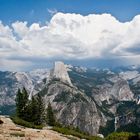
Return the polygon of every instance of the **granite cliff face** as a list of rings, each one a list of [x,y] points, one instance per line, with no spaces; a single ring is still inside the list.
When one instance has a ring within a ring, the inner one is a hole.
[[[16,92],[18,88],[20,88],[24,86],[30,91],[31,87],[33,86],[33,82],[32,81],[28,76],[26,73],[22,72],[0,72],[1,78],[2,79],[0,85],[0,93],[2,97],[1,99],[0,97],[0,105],[13,105],[14,103],[14,99],[16,95],[15,92]]]
[[[67,71],[66,67],[63,62],[59,61],[57,62],[55,62],[54,68],[51,70],[49,79],[52,80],[54,79],[59,80],[62,82],[69,84],[71,87],[72,85],[72,84]]]
[[[105,125],[105,119],[103,119],[101,112],[98,111],[95,102],[84,93],[75,86],[72,85],[71,81],[66,68],[64,64],[61,62],[56,62],[54,68],[50,74],[50,80],[49,82],[46,86],[40,93],[44,98],[47,107],[48,102],[50,102],[51,103],[55,113],[57,120],[62,124],[66,126],[72,126],[77,127],[81,130],[85,132],[87,132],[93,135],[97,134],[101,125]]]
[[[96,92],[96,89],[93,89],[93,93],[92,94],[93,98],[97,101],[99,105],[102,105],[102,102],[106,102],[106,104],[110,104],[110,105],[114,103],[114,102],[129,101],[133,101],[134,97],[132,96],[134,96],[131,90],[130,89],[128,84],[126,80],[124,80],[119,77],[116,78],[119,78],[115,82],[109,79],[111,83],[106,84],[106,83],[102,85],[98,85],[98,89]]]
[[[51,102],[58,121],[64,125],[71,125],[80,129],[85,132],[95,135],[99,132],[100,127],[105,127],[108,121],[114,120],[116,113],[117,115],[117,110],[119,103],[127,101],[133,101],[133,94],[129,87],[129,85],[127,81],[123,79],[118,75],[114,73],[107,70],[100,71],[98,70],[88,70],[84,68],[80,67],[65,66],[62,62],[56,62],[54,68],[50,74],[49,82],[44,89],[40,92],[44,98],[46,103]]]
[[[75,127],[77,127],[83,131],[95,135],[98,133],[102,133],[105,134],[103,130],[112,128],[111,132],[115,130],[114,126],[116,125],[118,129],[124,126],[133,124],[137,125],[137,126],[140,131],[139,110],[139,105],[136,104],[140,101],[140,89],[140,69],[122,68],[117,69],[113,70],[107,69],[98,69],[96,68],[92,69],[81,67],[75,67],[70,65],[66,65],[62,62],[55,62],[53,70],[38,70],[30,72],[0,72],[0,110],[3,114],[3,110],[7,114],[12,113],[6,111],[9,110],[9,106],[13,107],[15,104],[14,100],[16,95],[17,89],[25,86],[30,95],[30,99],[34,95],[39,92],[43,97],[45,101],[46,107],[49,101],[51,103],[57,120],[64,125],[69,125]],[[117,126],[115,123],[115,118],[120,118],[117,121]]]
[[[45,100],[46,106],[49,101],[51,103],[55,113],[57,120],[62,124],[68,126],[72,126],[77,127],[81,130],[85,132],[87,132],[94,135],[98,133],[99,129],[99,126],[104,124],[106,123],[102,123],[106,120],[103,120],[101,114],[99,113],[93,100],[92,100],[82,92],[76,88],[75,87],[71,87],[62,83],[61,81],[52,81],[52,83],[46,88],[42,91],[40,92],[43,96]]]
[[[24,87],[26,88],[29,94],[35,94],[41,90],[45,84],[42,80],[47,77],[48,71],[45,70],[45,77],[41,76],[42,75],[40,71],[40,76],[39,75],[38,70],[37,73],[35,71],[33,72],[0,72],[0,114],[7,114],[12,113],[15,105],[15,99],[18,88],[22,89]],[[35,79],[36,76],[40,77],[40,78]],[[44,72],[43,73],[44,75]]]
[[[69,73],[69,74],[74,85],[84,92],[89,97],[95,102],[98,111],[100,111],[103,115],[102,117],[106,119],[106,125],[105,129],[100,129],[100,132],[106,135],[107,134],[106,132],[108,131],[113,132],[115,129],[115,118],[117,117],[119,118],[117,122],[118,128],[122,128],[126,125],[137,124],[139,125],[139,123],[136,123],[138,119],[135,116],[137,115],[134,113],[137,109],[134,107],[137,106],[135,101],[136,99],[135,94],[132,92],[131,83],[122,77],[119,72],[115,72],[111,71],[108,69],[87,69],[86,71],[83,69],[75,67],[71,67]],[[133,108],[131,111],[129,110],[130,106],[130,104],[135,104],[131,107]],[[125,109],[123,112],[120,111],[123,105]],[[125,114],[130,114],[128,115]],[[129,116],[134,116],[132,117]],[[123,117],[123,122],[122,120]]]

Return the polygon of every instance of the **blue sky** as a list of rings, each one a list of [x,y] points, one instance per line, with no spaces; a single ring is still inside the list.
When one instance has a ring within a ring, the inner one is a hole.
[[[47,67],[55,61],[60,60],[70,64],[92,67],[113,67],[123,65],[131,65],[136,64],[140,65],[140,42],[139,38],[140,34],[140,0],[0,0],[0,66],[0,70],[21,71]]]
[[[116,17],[118,20],[123,21],[127,21],[132,20],[132,18],[136,15],[140,13],[140,1],[138,0],[0,0],[0,20],[4,21],[3,22],[3,23],[8,24],[17,20],[24,21],[28,21],[30,24],[34,22],[39,22],[43,23],[47,21],[45,20],[50,20],[51,16],[49,12],[48,13],[48,9],[54,10],[55,9],[58,11],[66,13],[78,13],[84,15],[90,14],[93,13],[109,13]]]

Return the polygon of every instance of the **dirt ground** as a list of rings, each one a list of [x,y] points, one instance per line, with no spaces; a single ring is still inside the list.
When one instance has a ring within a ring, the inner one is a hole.
[[[63,140],[76,139],[71,136],[65,136],[59,133],[49,129],[50,128],[46,128],[41,130],[37,129],[25,128],[14,124],[10,118],[5,116],[0,116],[0,140]]]

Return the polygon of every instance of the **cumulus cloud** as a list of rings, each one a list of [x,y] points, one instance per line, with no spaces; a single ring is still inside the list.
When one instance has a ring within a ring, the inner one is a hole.
[[[140,56],[140,42],[139,38],[140,34],[140,15],[134,17],[132,21],[123,23],[118,21],[117,19],[109,14],[102,14],[100,15],[96,14],[92,14],[85,16],[78,14],[72,14],[56,13],[52,18],[49,23],[43,26],[40,26],[39,23],[34,23],[29,26],[27,22],[16,21],[10,26],[4,25],[0,21],[0,63],[5,63],[15,64],[15,61],[18,65],[14,68],[26,67],[26,61],[29,60],[27,67],[30,63],[35,65],[37,58],[38,60],[42,59],[44,65],[44,60],[49,61],[54,60],[77,61],[89,60],[91,64],[92,60],[108,60],[110,61],[116,59],[117,61],[121,59],[125,59],[127,64],[129,62],[133,63],[137,63]],[[19,60],[22,63],[19,66]],[[2,66],[5,67],[5,65]]]

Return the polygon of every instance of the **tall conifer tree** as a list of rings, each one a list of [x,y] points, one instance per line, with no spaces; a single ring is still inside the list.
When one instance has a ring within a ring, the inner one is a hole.
[[[22,113],[23,106],[22,99],[23,99],[23,95],[20,89],[18,89],[18,90],[15,101],[16,101],[16,114],[17,116],[21,117]]]
[[[50,102],[49,102],[47,110],[47,124],[51,126],[54,126],[55,124],[55,120],[53,110],[51,105]]]

